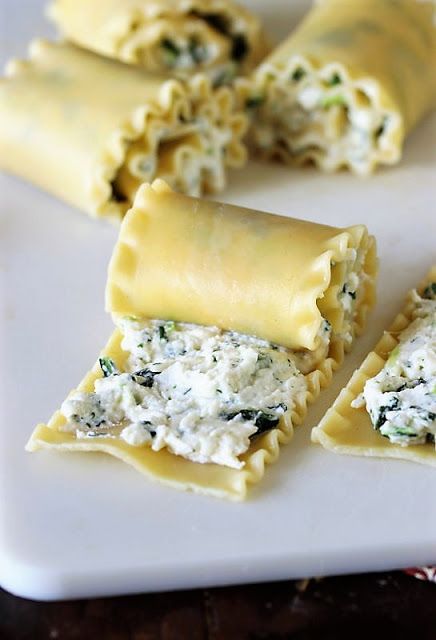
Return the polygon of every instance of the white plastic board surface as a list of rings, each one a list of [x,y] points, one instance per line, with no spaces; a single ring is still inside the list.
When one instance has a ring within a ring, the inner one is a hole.
[[[232,173],[230,186],[221,197],[225,201],[340,226],[365,222],[378,239],[380,259],[379,301],[368,328],[332,384],[310,411],[305,423],[244,504],[232,503],[180,492],[154,484],[128,466],[103,454],[26,453],[23,448],[35,423],[46,420],[92,364],[112,329],[102,306],[106,269],[117,230],[93,220],[16,178],[2,177],[0,188],[0,585],[16,594],[37,599],[72,598],[376,570],[436,562],[436,470],[401,461],[338,456],[310,443],[310,431],[401,307],[406,291],[420,280],[436,257],[436,116],[421,124],[407,143],[403,162],[397,168],[381,171],[366,181],[345,173],[328,177],[313,170],[294,171],[280,166],[252,163],[245,171]],[[11,55],[25,56],[25,43],[35,35],[51,34],[42,14],[42,2],[2,0],[0,22],[4,32],[2,61]],[[249,2],[281,36],[294,21],[309,2],[268,1]]]

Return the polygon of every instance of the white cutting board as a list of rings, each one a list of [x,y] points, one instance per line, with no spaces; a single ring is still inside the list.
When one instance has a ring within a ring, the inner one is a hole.
[[[88,454],[25,453],[24,445],[35,423],[46,420],[90,367],[112,328],[102,306],[107,264],[117,230],[92,220],[18,179],[3,177],[0,187],[0,367],[0,584],[13,593],[36,599],[72,598],[397,568],[436,561],[436,470],[407,462],[338,456],[310,443],[309,433],[402,304],[405,292],[423,277],[431,262],[436,262],[436,117],[424,122],[407,142],[403,164],[365,181],[346,174],[324,176],[314,170],[294,171],[278,166],[254,164],[234,174],[222,200],[339,226],[365,222],[378,239],[380,257],[379,304],[370,319],[370,325],[334,382],[310,411],[307,421],[242,505],[184,493],[154,484],[121,462],[104,455]],[[17,2],[2,0],[0,22],[7,26],[7,45],[1,57],[25,53],[24,43],[34,34],[51,33],[41,15],[42,2],[26,2],[27,12],[16,12]],[[290,15],[290,25],[308,2],[257,1],[250,6],[261,8],[268,22],[286,30],[284,15]]]

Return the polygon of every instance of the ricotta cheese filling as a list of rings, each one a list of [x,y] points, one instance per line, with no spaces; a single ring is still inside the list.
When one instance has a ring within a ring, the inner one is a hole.
[[[238,469],[245,464],[238,457],[248,450],[253,437],[277,427],[281,417],[290,413],[300,395],[304,396],[307,388],[306,379],[297,366],[298,358],[284,348],[257,338],[229,331],[222,331],[215,327],[156,320],[142,321],[132,318],[122,318],[117,321],[123,336],[121,347],[129,355],[123,367],[107,358],[100,360],[103,377],[96,380],[94,392],[88,393],[76,391],[62,404],[61,411],[67,420],[64,429],[75,433],[77,438],[118,437],[133,446],[150,446],[155,452],[165,447],[173,453],[200,463],[210,462]]]
[[[198,197],[205,190],[217,191],[223,189],[225,184],[225,154],[234,137],[231,119],[222,118],[214,109],[204,110],[201,105],[197,105],[199,113],[194,115],[188,122],[183,122],[181,118],[176,126],[169,127],[162,123],[155,126],[152,122],[147,133],[147,137],[131,143],[124,163],[118,172],[113,183],[114,194],[119,198],[132,201],[137,190],[143,182],[151,182],[156,178],[164,179],[173,189]]]
[[[346,348],[350,346],[354,338],[354,323],[356,312],[364,293],[367,276],[364,269],[364,264],[366,257],[366,252],[361,246],[357,249],[349,248],[345,259],[340,265],[344,272],[342,280],[343,283],[338,292],[338,302],[339,306],[342,311],[341,330],[335,333],[344,341]],[[336,267],[335,265],[332,270]]]
[[[395,114],[386,113],[377,107],[372,96],[372,86],[355,87],[341,69],[329,64],[318,71],[304,64],[295,66],[295,62],[293,67],[280,70],[271,65],[265,65],[258,72],[256,93],[248,100],[247,105],[254,117],[252,136],[254,144],[269,155],[276,155],[287,161],[295,160],[300,161],[313,160],[328,170],[335,170],[343,166],[349,166],[358,174],[368,174],[374,163],[374,158],[389,161],[391,129],[397,126]]]
[[[103,377],[96,380],[93,393],[74,391],[62,405],[61,412],[67,419],[63,429],[74,433],[77,438],[120,438],[132,446],[147,446],[156,451],[165,448],[175,454],[200,463],[214,463],[238,469],[245,465],[240,456],[248,450],[253,438],[278,426],[280,419],[289,416],[299,398],[303,398],[307,391],[306,375],[313,371],[328,357],[332,336],[336,335],[349,345],[354,337],[354,322],[365,279],[363,271],[364,250],[349,249],[344,261],[339,264],[332,263],[332,271],[341,268],[342,277],[338,295],[338,306],[342,311],[341,332],[335,332],[327,320],[322,318],[313,350],[291,350],[258,338],[214,327],[160,320],[143,320],[125,317],[116,320],[122,335],[121,348],[127,354],[124,363],[114,362],[108,358],[99,359]]]
[[[213,75],[218,85],[229,81],[247,57],[250,49],[246,35],[247,28],[243,20],[232,20],[223,14],[202,14],[193,12],[184,16],[179,16],[175,19],[170,17],[161,17],[149,22],[140,23],[125,36],[125,41],[120,44],[120,55],[123,59],[140,64],[152,71],[158,72],[164,70],[181,75],[191,74],[197,70]],[[215,71],[220,66],[218,76]]]
[[[413,295],[415,306],[412,323],[400,334],[398,346],[392,351],[384,367],[377,375],[366,382],[363,393],[352,403],[354,407],[365,406],[375,429],[388,438],[392,443],[404,446],[422,444],[428,441],[433,442],[436,434],[436,283],[430,283],[421,296],[415,291]]]

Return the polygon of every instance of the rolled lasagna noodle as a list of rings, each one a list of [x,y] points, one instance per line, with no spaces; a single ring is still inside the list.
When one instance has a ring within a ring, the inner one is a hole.
[[[408,296],[405,308],[395,319],[388,331],[386,331],[374,349],[366,358],[358,370],[354,373],[347,386],[341,392],[335,402],[318,425],[312,431],[312,441],[335,453],[364,456],[402,459],[430,465],[436,466],[436,452],[434,442],[404,446],[399,443],[394,443],[380,433],[380,425],[374,427],[364,402],[356,402],[364,391],[366,382],[381,372],[389,359],[397,357],[400,346],[401,334],[410,327],[415,317],[416,301],[413,290]],[[425,296],[427,287],[432,287],[433,299],[436,293],[436,264],[418,288],[418,293]],[[384,418],[390,407],[385,407]],[[420,378],[416,383],[422,383]],[[395,386],[391,391],[397,391]],[[413,407],[416,411],[419,407]]]
[[[174,192],[161,180],[145,186],[138,191],[134,205],[125,218],[110,264],[106,292],[106,305],[117,324],[134,319],[160,318],[199,325],[213,325],[221,329],[247,334],[277,345],[288,347],[287,355],[306,368],[299,378],[301,388],[287,404],[290,408],[277,422],[277,427],[255,438],[247,451],[240,456],[241,468],[231,468],[217,464],[200,464],[164,449],[155,451],[146,446],[133,446],[118,438],[77,438],[65,429],[66,417],[58,411],[47,425],[38,425],[30,440],[28,449],[46,448],[101,451],[115,455],[147,475],[173,486],[233,499],[244,499],[248,484],[261,480],[265,464],[277,459],[279,445],[292,437],[293,425],[303,421],[307,406],[329,382],[333,371],[342,362],[344,351],[349,349],[354,335],[362,330],[368,310],[373,305],[376,269],[375,242],[363,226],[339,229],[227,205],[197,200]],[[118,328],[101,355],[124,369],[128,355],[122,348],[122,336]],[[98,363],[80,385],[79,391],[91,392],[102,371]]]
[[[246,129],[246,118],[236,107],[231,89],[227,87],[213,89],[209,80],[200,74],[184,82],[173,80],[104,58],[71,45],[38,41],[31,45],[29,62],[14,61],[7,67],[7,76],[0,81],[0,167],[25,178],[94,216],[120,218],[131,205],[140,183],[161,176],[176,189],[195,195],[222,189],[225,184],[225,167],[241,166],[245,160],[245,150],[240,141]]]
[[[227,82],[235,76],[248,71],[255,67],[267,52],[266,41],[259,18],[230,0],[54,0],[49,9],[49,14],[65,36],[73,42],[101,54],[133,64],[138,64],[153,72],[170,72],[179,75],[185,75],[199,70],[208,72],[216,82]]]
[[[436,106],[436,28],[432,19],[433,5],[416,0],[323,0],[315,5],[297,30],[272,53],[255,72],[251,89],[244,88],[246,104],[254,116],[252,139],[256,147],[267,156],[301,164],[312,161],[321,168],[330,171],[346,166],[358,174],[367,175],[379,164],[394,164],[400,160],[404,138],[421,118]]]

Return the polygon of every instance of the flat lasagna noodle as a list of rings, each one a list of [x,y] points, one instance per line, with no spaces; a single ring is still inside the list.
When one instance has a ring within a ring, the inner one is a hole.
[[[383,368],[389,356],[399,343],[398,336],[409,326],[413,319],[414,303],[410,292],[403,312],[398,315],[388,330],[384,334],[374,349],[366,358],[358,370],[354,373],[347,386],[343,389],[334,403],[317,426],[312,431],[312,441],[335,453],[363,456],[403,459],[429,465],[436,466],[436,451],[433,442],[412,446],[402,446],[391,442],[374,429],[370,418],[365,407],[354,408],[350,405],[362,392],[367,380],[377,375]],[[436,264],[418,288],[418,292],[422,292],[430,282],[436,282]]]
[[[137,64],[153,72],[168,72],[183,76],[200,70],[206,72],[217,83],[230,81],[235,75],[243,74],[254,68],[267,52],[266,39],[259,18],[231,0],[55,0],[49,7],[49,14],[65,37],[77,44],[101,54],[132,64]]]
[[[132,446],[118,438],[77,439],[74,434],[61,430],[67,419],[58,411],[47,425],[38,425],[26,446],[30,452],[41,448],[84,451],[102,451],[120,458],[148,476],[165,484],[206,494],[237,500],[245,499],[248,484],[261,480],[265,465],[277,459],[280,444],[291,440],[294,425],[302,422],[308,405],[330,381],[334,370],[341,364],[346,349],[351,345],[340,336],[341,314],[336,300],[340,279],[345,280],[344,259],[354,252],[362,251],[363,257],[359,269],[361,284],[353,318],[353,335],[362,332],[368,311],[373,304],[377,264],[374,240],[362,226],[345,229],[337,229],[226,205],[200,201],[173,192],[160,180],[150,185],[143,185],[138,192],[133,206],[124,219],[110,265],[106,293],[107,309],[116,317],[133,314],[137,317],[164,317],[203,324],[208,323],[279,341],[300,349],[307,345],[316,346],[315,336],[322,322],[318,301],[323,315],[339,328],[332,336],[327,353],[306,376],[306,388],[298,393],[292,411],[281,418],[277,428],[257,437],[241,459],[246,464],[239,470],[215,464],[199,464],[165,450],[154,451],[147,447]],[[102,354],[123,367],[127,354],[121,349],[121,334],[117,328]],[[92,391],[96,379],[103,376],[98,362],[79,387],[79,391]],[[278,311],[285,308],[292,297],[297,297],[299,308],[287,315]],[[232,284],[223,300],[231,274]],[[300,247],[302,242],[306,249],[304,257]]]
[[[85,452],[86,451],[107,453],[122,460],[150,478],[166,485],[207,495],[239,501],[245,499],[249,485],[259,482],[264,474],[265,466],[273,462],[278,458],[280,445],[290,441],[293,434],[293,426],[301,423],[306,415],[307,405],[314,401],[322,388],[330,383],[334,371],[340,364],[343,357],[343,349],[342,344],[336,343],[331,346],[330,355],[317,370],[307,376],[307,393],[300,395],[296,402],[291,418],[287,420],[281,419],[278,428],[258,437],[247,452],[240,458],[246,463],[242,469],[234,469],[216,464],[200,464],[173,454],[166,449],[154,451],[148,447],[133,446],[118,438],[78,439],[73,434],[63,431],[62,427],[66,421],[64,416],[58,410],[46,425],[41,424],[36,427],[26,447],[29,452],[44,449]],[[120,347],[121,335],[117,329],[99,357],[108,357],[122,364],[126,356]],[[98,361],[80,384],[77,390],[92,392],[96,378],[103,376]]]
[[[369,174],[378,164],[394,164],[400,160],[404,138],[424,115],[436,106],[436,29],[432,17],[434,6],[417,0],[321,0],[312,9],[297,30],[272,52],[254,73],[252,85],[242,83],[242,93],[255,121],[250,135],[257,150],[267,157],[275,157],[287,162],[301,164],[311,161],[324,170],[332,171],[345,166],[360,175]]]
[[[244,165],[246,153],[241,141],[246,129],[246,117],[236,109],[233,93],[229,87],[213,89],[209,79],[200,74],[184,82],[158,76],[137,68],[104,58],[71,45],[36,41],[30,46],[30,61],[14,61],[9,64],[6,78],[0,80],[0,167],[31,181],[91,215],[120,219],[131,205],[138,186],[158,176],[165,178],[174,188],[194,195],[221,190],[225,185],[225,168]]]

